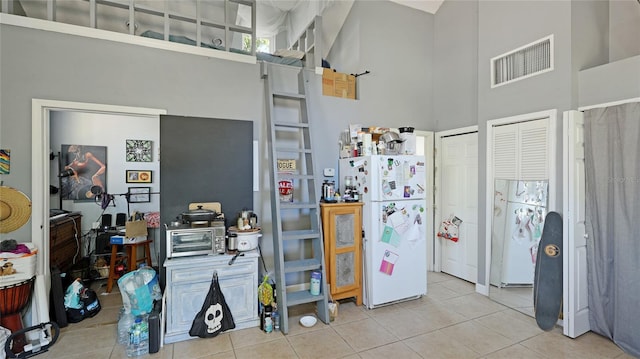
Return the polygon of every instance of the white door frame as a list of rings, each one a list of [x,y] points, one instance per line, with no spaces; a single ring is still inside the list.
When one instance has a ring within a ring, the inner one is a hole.
[[[49,322],[49,294],[51,283],[49,263],[50,259],[49,246],[50,172],[49,166],[50,146],[50,111],[71,111],[92,112],[121,115],[146,116],[152,116],[156,117],[167,113],[167,110],[136,107],[118,106],[88,103],[38,99],[32,99],[32,165],[31,169],[32,185],[32,213],[31,234],[34,245],[39,249],[36,268],[38,275],[32,301],[32,323]]]
[[[494,199],[494,175],[492,170],[493,166],[493,141],[494,126],[505,125],[547,118],[549,119],[549,161],[548,166],[549,180],[548,211],[558,211],[556,200],[556,188],[558,181],[556,168],[557,146],[557,109],[547,110],[486,121],[486,176],[485,209],[486,220],[485,241],[485,272],[486,284],[476,283],[476,292],[489,296],[490,281],[491,249],[492,226]]]
[[[440,209],[442,208],[441,197],[441,193],[440,189],[442,188],[440,167],[442,169],[442,138],[445,137],[465,134],[469,133],[478,132],[478,128],[477,124],[472,126],[464,127],[450,130],[435,132],[435,171],[434,175],[435,179],[435,186],[433,191],[435,195],[434,201],[435,205],[434,212],[434,226],[433,230],[435,263],[434,264],[434,271],[441,272],[442,267],[441,258],[442,247],[440,241],[436,240],[439,227],[439,225],[444,219]]]
[[[433,191],[434,177],[434,132],[430,131],[424,131],[416,130],[415,135],[424,137],[424,144],[416,143],[416,148],[418,148],[421,144],[424,149],[424,155],[427,163],[425,164],[427,187],[433,190],[426,190],[426,196],[428,219],[426,224],[427,248],[427,271],[434,271],[434,245],[435,237],[432,235],[434,230],[434,196]]]

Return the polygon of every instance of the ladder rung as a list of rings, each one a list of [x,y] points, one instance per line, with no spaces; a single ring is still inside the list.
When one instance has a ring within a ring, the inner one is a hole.
[[[287,307],[293,306],[301,304],[314,302],[319,301],[324,299],[324,293],[321,292],[320,295],[312,295],[307,289],[302,291],[290,292],[286,294],[287,298]]]
[[[283,231],[282,234],[282,239],[284,240],[305,239],[309,239],[320,238],[320,234],[318,230],[295,230],[291,231]]]
[[[296,93],[282,92],[273,92],[273,95],[274,97],[291,99],[305,99],[305,95],[303,94]]]
[[[308,174],[295,174],[283,173],[278,175],[279,178],[293,179],[306,180],[313,180],[316,178],[312,175]]]
[[[310,258],[308,259],[298,260],[294,261],[290,261],[284,262],[285,273],[301,272],[313,270],[318,269],[322,266],[318,259]]]
[[[311,154],[312,152],[312,150],[311,149],[301,148],[276,148],[276,151],[282,153],[300,153]]]
[[[281,210],[286,209],[317,209],[317,203],[303,202],[295,203],[291,203],[281,202],[280,204],[280,208]]]
[[[291,122],[274,122],[273,126],[274,125],[276,127],[281,127],[300,128],[308,128],[309,126],[309,124],[307,123]]]

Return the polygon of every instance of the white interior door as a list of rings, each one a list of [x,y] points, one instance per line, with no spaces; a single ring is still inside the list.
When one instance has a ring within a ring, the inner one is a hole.
[[[574,338],[590,330],[588,301],[585,214],[585,185],[584,120],[582,111],[568,111],[563,113],[564,135],[564,143],[563,154],[564,158],[563,171],[565,178],[563,185],[563,246],[564,250],[563,263],[563,331],[564,335]]]
[[[477,281],[478,235],[477,237],[478,217],[477,201],[478,197],[478,136],[476,128],[476,132],[448,135],[441,133],[435,134],[438,140],[437,155],[439,162],[436,176],[439,176],[439,217],[436,221],[436,227],[443,220],[453,214],[462,220],[459,229],[459,240],[456,242],[438,237],[441,251],[441,271],[474,283]]]

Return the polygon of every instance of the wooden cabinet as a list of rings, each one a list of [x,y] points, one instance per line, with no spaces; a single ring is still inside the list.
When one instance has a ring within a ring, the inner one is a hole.
[[[232,255],[208,255],[167,259],[164,263],[166,274],[166,286],[165,290],[166,298],[166,331],[164,339],[165,344],[196,338],[189,335],[190,330],[193,320],[202,307],[212,281],[214,270],[218,275],[220,288],[231,311],[236,326],[234,330],[259,326],[257,287],[258,289],[258,255],[256,250],[247,252],[242,256],[237,257],[233,265],[228,265]]]
[[[327,277],[327,284],[330,289],[331,296],[334,300],[355,297],[357,305],[362,305],[362,202],[354,203],[320,203],[321,211]]]
[[[74,263],[74,259],[79,260],[82,256],[79,250],[82,237],[81,228],[81,221],[82,215],[79,213],[71,213],[66,216],[50,221],[50,241],[49,245],[50,261],[50,266],[57,266],[61,272],[65,272],[69,270]]]

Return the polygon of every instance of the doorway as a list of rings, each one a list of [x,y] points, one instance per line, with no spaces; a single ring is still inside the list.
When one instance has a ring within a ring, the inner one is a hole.
[[[478,142],[477,125],[453,130],[436,133],[435,145],[436,149],[436,171],[435,175],[436,185],[436,211],[434,220],[436,233],[441,222],[454,216],[463,221],[459,224],[457,241],[435,236],[436,255],[436,267],[441,271],[473,283],[477,283],[478,238],[477,234],[478,214],[478,197],[477,193],[478,183]]]
[[[523,249],[530,258],[537,249],[537,243],[533,234],[537,228],[534,222],[517,222],[523,219],[532,219],[527,211],[524,217],[517,213],[511,213],[501,221],[497,217],[509,208],[509,199],[519,196],[508,196],[508,190],[522,186],[516,193],[521,193],[525,186],[534,193],[544,193],[545,201],[544,212],[558,211],[556,200],[556,188],[558,181],[556,174],[556,109],[487,121],[487,164],[486,221],[487,225],[485,254],[487,278],[494,278],[487,283],[487,293],[492,300],[529,315],[533,315],[533,296],[532,292],[533,278],[533,262],[525,268],[519,265],[513,268],[516,271],[524,270],[526,278],[519,276],[513,282],[502,280],[502,273],[495,272],[504,270],[505,264],[514,263],[504,255],[509,255]],[[530,224],[532,235],[525,238],[499,238],[500,234],[512,233],[505,227],[509,222]],[[518,204],[517,210],[533,210],[533,216],[536,212],[536,206]],[[501,244],[520,244],[505,249]],[[504,201],[505,206],[501,206],[497,201]],[[501,261],[503,265],[497,265],[497,261]],[[541,187],[548,189],[540,192]],[[499,259],[497,253],[503,253]],[[501,222],[503,227],[498,228]],[[527,245],[523,246],[523,240]]]
[[[49,245],[50,175],[50,156],[51,152],[50,129],[50,119],[52,111],[77,111],[140,117],[141,116],[156,117],[162,114],[166,114],[167,110],[73,102],[37,99],[32,99],[32,225],[31,230],[32,240],[37,247],[42,249],[39,253],[36,264],[39,280],[36,280],[36,289],[32,298],[33,318],[34,323],[49,322],[48,296],[51,281],[49,264],[50,260]],[[43,288],[37,288],[39,284]]]

